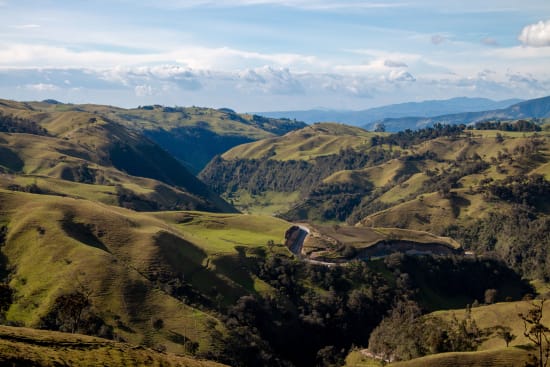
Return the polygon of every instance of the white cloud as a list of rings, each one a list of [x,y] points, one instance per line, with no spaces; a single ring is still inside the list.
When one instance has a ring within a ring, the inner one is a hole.
[[[41,27],[40,25],[36,24],[24,24],[20,25],[15,25],[10,28],[21,29],[36,29]]]
[[[33,91],[42,92],[50,92],[55,91],[59,89],[56,85],[50,84],[40,83],[36,83],[38,84],[28,84],[24,86],[25,89]]]
[[[142,97],[151,96],[155,94],[154,88],[150,85],[139,85],[134,87],[134,91],[136,96],[138,97]]]
[[[237,84],[238,88],[245,91],[260,91],[267,94],[280,94],[289,95],[300,94],[304,92],[304,87],[301,82],[299,76],[295,75],[287,68],[274,68],[269,66],[265,66],[260,68],[246,70],[237,74],[239,79],[242,81]]]
[[[540,21],[537,23],[529,25],[524,27],[518,38],[524,46],[539,47],[543,47],[550,46],[550,20],[546,21]]]

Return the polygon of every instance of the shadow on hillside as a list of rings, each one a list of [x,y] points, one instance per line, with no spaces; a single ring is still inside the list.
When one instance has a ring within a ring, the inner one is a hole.
[[[451,202],[452,209],[453,215],[455,218],[459,217],[461,210],[461,208],[466,208],[470,206],[471,205],[471,201],[463,197],[459,196],[453,196]]]
[[[4,281],[8,275],[8,273],[9,273],[7,268],[8,260],[7,258],[1,250],[5,243],[7,234],[7,226],[0,226],[0,281]]]
[[[93,233],[91,224],[78,223],[74,222],[74,214],[67,213],[62,221],[62,228],[68,236],[83,244],[100,249],[109,253],[111,252],[102,241]]]

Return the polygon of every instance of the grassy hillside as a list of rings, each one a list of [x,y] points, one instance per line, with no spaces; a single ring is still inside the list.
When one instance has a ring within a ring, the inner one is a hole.
[[[514,176],[539,174],[549,179],[550,173],[548,161],[550,142],[547,132],[520,132],[449,129],[445,127],[417,132],[379,135],[336,124],[317,124],[282,137],[264,140],[236,147],[212,162],[201,174],[201,178],[240,209],[250,212],[265,212],[269,210],[286,218],[324,222],[347,222],[351,224],[359,222],[370,225],[406,228],[440,232],[458,219],[466,221],[475,220],[491,211],[510,207],[510,203],[487,196],[487,186]]]
[[[93,366],[104,365],[133,366],[146,365],[151,366],[206,367],[214,367],[223,365],[213,362],[196,360],[191,358],[158,352],[148,348],[138,347],[132,345],[89,336],[24,328],[19,328],[4,326],[0,326],[0,363],[6,366],[10,365],[25,366]]]
[[[0,223],[8,228],[2,252],[10,279],[10,286],[16,290],[15,300],[7,314],[8,321],[29,326],[39,326],[58,296],[77,290],[81,287],[91,291],[93,309],[104,322],[114,328],[115,334],[133,343],[153,346],[162,345],[175,352],[184,352],[182,341],[188,339],[204,351],[210,349],[210,323],[217,324],[217,320],[187,304],[230,304],[244,294],[267,291],[270,287],[252,276],[243,266],[250,255],[247,250],[264,247],[268,241],[281,242],[288,225],[281,220],[235,215],[215,215],[196,212],[140,213],[85,200],[0,190]],[[163,328],[155,329],[152,322],[157,319],[163,320]]]
[[[514,348],[495,350],[479,352],[471,352],[449,353],[438,354],[403,362],[389,364],[388,366],[403,367],[452,367],[472,366],[489,367],[523,366],[528,359],[527,353],[525,350]]]
[[[516,366],[523,365],[527,360],[530,351],[528,347],[531,343],[524,335],[524,324],[518,316],[519,313],[527,313],[532,306],[532,301],[500,303],[471,308],[471,317],[485,336],[476,352],[448,353],[437,354],[405,362],[393,363],[389,366],[407,367],[420,366],[467,366],[471,365],[482,366]],[[448,321],[455,317],[460,320],[465,317],[466,310],[439,311],[428,315],[425,318],[437,317]],[[498,334],[498,330],[507,330],[515,337],[507,348],[504,341]],[[550,319],[550,305],[544,304],[542,323],[547,325]]]
[[[85,113],[99,119],[106,119],[141,132],[159,145],[182,163],[194,173],[199,172],[214,156],[222,153],[237,145],[284,134],[292,130],[304,127],[304,123],[286,119],[273,119],[255,115],[240,114],[228,109],[215,109],[195,107],[167,107],[158,105],[127,109],[102,105],[80,105],[38,102],[20,103],[2,100],[0,106],[30,109],[38,112],[68,116],[80,115]]]
[[[111,204],[116,203],[139,210],[192,209],[219,211],[236,211],[212,192],[174,158],[142,135],[110,120],[87,112],[76,111],[58,112],[41,112],[31,105],[11,102],[0,105],[0,114],[6,122],[5,132],[0,132],[0,149],[3,153],[0,157],[0,186],[21,191],[30,191],[90,198]],[[37,126],[44,130],[40,133],[20,129],[28,125]],[[64,186],[60,180],[70,181]]]
[[[276,137],[269,139],[242,145],[234,148],[222,155],[223,159],[227,160],[246,159],[256,159],[265,158],[282,161],[289,160],[311,160],[316,157],[337,154],[343,148],[352,148],[356,149],[362,147],[367,146],[370,138],[373,134],[362,129],[341,124],[331,123],[318,123],[287,134],[283,137]]]

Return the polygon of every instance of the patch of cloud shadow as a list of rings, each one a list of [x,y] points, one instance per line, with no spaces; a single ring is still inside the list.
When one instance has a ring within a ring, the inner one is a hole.
[[[524,46],[537,47],[545,47],[550,46],[550,20],[545,21],[540,21],[536,23],[525,26],[518,37],[520,41]]]
[[[392,60],[385,60],[384,62],[384,66],[392,68],[400,68],[402,67],[407,68],[408,66],[405,62]]]

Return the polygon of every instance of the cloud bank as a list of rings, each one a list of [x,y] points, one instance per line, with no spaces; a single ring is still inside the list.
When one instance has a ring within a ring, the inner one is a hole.
[[[518,38],[525,46],[538,47],[546,47],[550,46],[550,20],[545,21],[540,21],[537,23],[529,25],[523,28]]]

